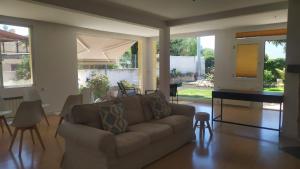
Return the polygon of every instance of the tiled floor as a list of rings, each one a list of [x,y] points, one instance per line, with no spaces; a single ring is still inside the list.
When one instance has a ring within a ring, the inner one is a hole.
[[[238,169],[300,169],[300,159],[297,158],[281,150],[282,147],[291,146],[300,146],[297,142],[283,138],[279,139],[278,132],[225,124],[216,124],[214,130],[214,135],[211,139],[207,131],[203,140],[198,137],[195,142],[188,144],[174,152],[155,162],[145,167],[145,169]],[[8,152],[8,148],[11,138],[6,130],[2,135],[0,132],[0,169],[58,169],[64,148],[63,143],[63,139],[59,137],[55,139],[54,134],[58,120],[58,116],[49,116],[50,126],[49,128],[44,121],[38,126],[47,149],[44,152],[35,138],[37,144],[33,145],[28,131],[25,135],[22,158],[18,157],[18,136],[12,153]],[[224,119],[232,121],[263,125],[269,127],[278,127],[278,113],[275,111],[255,109],[251,109],[240,107],[234,107],[226,106],[224,110]],[[206,104],[192,103],[187,103],[195,106],[198,111],[202,111],[211,112],[210,105]]]

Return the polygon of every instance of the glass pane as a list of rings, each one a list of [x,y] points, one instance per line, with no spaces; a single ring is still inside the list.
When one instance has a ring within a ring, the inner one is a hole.
[[[238,45],[237,46],[236,67],[236,76],[239,77],[244,77],[255,78],[257,75],[257,68],[259,49],[259,44],[240,44]]]
[[[31,67],[30,38],[30,31],[28,27],[23,27],[10,25],[0,24],[0,38],[2,67],[1,71],[3,82],[3,87],[19,87],[30,86],[33,84]]]

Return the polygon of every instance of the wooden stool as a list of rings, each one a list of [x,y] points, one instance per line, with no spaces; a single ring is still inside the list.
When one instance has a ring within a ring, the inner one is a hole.
[[[207,127],[209,130],[211,136],[213,135],[212,130],[210,126],[209,119],[210,121],[210,115],[208,113],[204,112],[197,112],[195,115],[195,119],[194,132],[196,129],[196,127],[200,127],[199,134],[201,138],[202,134],[204,135],[205,131],[205,128]],[[206,123],[207,126],[206,126],[205,125],[205,121]],[[200,121],[200,125],[198,124]]]

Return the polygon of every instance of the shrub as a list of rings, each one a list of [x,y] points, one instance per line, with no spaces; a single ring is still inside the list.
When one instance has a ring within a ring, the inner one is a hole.
[[[102,98],[100,97],[105,96],[109,88],[109,81],[107,76],[106,75],[91,73],[90,79],[89,77],[87,80],[87,87],[90,88],[93,92],[94,98]]]
[[[29,56],[22,55],[24,56],[22,56],[22,60],[21,64],[18,65],[16,71],[16,76],[17,80],[21,80],[22,79],[27,80],[31,78],[30,62],[29,64],[30,59]]]
[[[276,77],[273,75],[272,71],[266,70],[264,70],[264,83],[265,87],[269,87],[273,86],[274,82],[276,81]]]

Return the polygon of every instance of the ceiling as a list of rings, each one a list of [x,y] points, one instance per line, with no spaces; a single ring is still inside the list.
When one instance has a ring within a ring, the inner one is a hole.
[[[194,0],[196,1],[190,0],[92,0],[95,1],[107,1],[128,7],[134,8],[143,11],[169,19],[176,19],[213,13],[240,8],[242,8],[278,2],[286,1],[288,0]]]
[[[33,3],[28,1],[12,0],[1,0],[0,11],[0,15],[37,20],[57,23],[103,31],[149,37],[158,36],[158,29],[150,28],[149,27],[122,21],[80,11],[63,8],[55,6],[47,5],[40,3]],[[232,9],[277,2],[282,1],[283,0],[195,0],[198,2],[194,2],[191,0],[87,0],[83,2],[95,1],[99,1],[107,3],[112,3],[118,6],[123,6],[123,8],[138,8],[138,12],[144,11],[148,14],[150,13],[157,18],[159,17],[165,20],[171,19],[178,19],[187,17],[196,16],[224,11]],[[215,30],[240,26],[260,25],[287,22],[287,10],[277,10],[275,11],[239,16],[222,19],[198,22],[177,26],[171,27],[171,34],[186,33],[211,30]]]
[[[141,36],[153,36],[158,34],[158,30],[147,27],[125,22],[122,22],[98,16],[75,11],[52,7],[34,3],[16,0],[1,0],[0,11],[0,15],[6,16],[10,16],[19,18],[23,18],[35,20],[51,22],[80,27],[110,32],[134,35]]]
[[[277,10],[279,11],[275,11],[262,13],[250,15],[241,16],[229,18],[210,21],[202,22],[177,26],[175,26],[171,28],[171,32],[174,34],[182,34],[190,32],[195,32],[213,30],[217,30],[230,28],[239,27],[249,26],[262,25],[270,24],[285,23],[287,22],[287,10]]]

